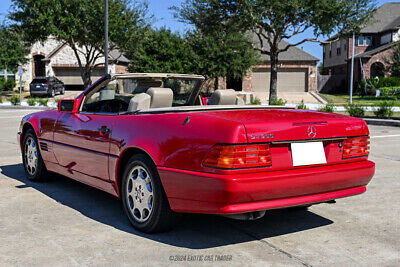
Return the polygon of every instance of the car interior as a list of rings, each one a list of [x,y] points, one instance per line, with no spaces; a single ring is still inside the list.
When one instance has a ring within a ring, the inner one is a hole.
[[[203,80],[195,79],[163,78],[153,78],[145,77],[143,78],[134,78],[114,79],[108,82],[104,85],[100,85],[98,89],[93,91],[86,95],[82,109],[83,112],[98,113],[133,113],[139,111],[165,108],[195,106],[203,106],[200,95],[196,91],[200,89]],[[235,91],[231,89],[225,89],[223,90],[215,90],[209,99],[207,105],[244,105],[243,100],[237,96]],[[190,104],[190,97],[194,93],[198,95]]]

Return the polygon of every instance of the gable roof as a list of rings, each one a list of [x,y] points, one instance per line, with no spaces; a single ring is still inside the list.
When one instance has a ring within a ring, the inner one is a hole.
[[[109,56],[108,56],[110,61],[114,61],[124,63],[130,63],[130,60],[125,57],[119,50],[115,49],[109,51]],[[67,45],[66,41],[65,43],[61,43],[50,52],[42,61],[48,61]]]
[[[391,2],[387,3],[376,9],[370,21],[359,31],[362,33],[377,33],[400,28],[400,2]]]
[[[373,56],[373,55],[378,53],[389,49],[396,45],[398,45],[400,42],[391,42],[373,49],[365,51],[365,52],[355,55],[354,58],[369,58]],[[352,58],[350,57],[348,60],[349,60]]]
[[[287,51],[279,53],[278,60],[281,61],[319,61],[319,59],[306,52],[299,48],[295,46],[291,46]],[[286,47],[289,43],[286,41],[282,40],[278,45],[279,49],[282,49]],[[265,54],[261,54],[261,58],[259,58],[263,61],[270,61],[270,56]],[[259,38],[254,35],[253,36],[253,40],[256,44],[259,48],[260,46]],[[270,49],[268,42],[263,38],[263,43],[266,50]]]

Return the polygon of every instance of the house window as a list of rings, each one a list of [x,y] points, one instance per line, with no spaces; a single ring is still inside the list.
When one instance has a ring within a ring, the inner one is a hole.
[[[347,51],[347,46],[348,45],[344,44],[344,51]]]
[[[372,43],[372,37],[370,36],[358,36],[356,39],[356,45],[359,46],[370,46]]]
[[[337,55],[341,55],[341,48],[339,48],[341,47],[337,48]]]
[[[332,51],[330,49],[329,53],[329,57],[332,57]]]

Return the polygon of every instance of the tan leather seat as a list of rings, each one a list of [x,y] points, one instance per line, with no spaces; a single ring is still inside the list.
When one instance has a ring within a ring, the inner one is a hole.
[[[139,110],[145,110],[150,108],[151,99],[150,95],[149,95],[145,93],[140,93],[142,94],[138,94],[131,98],[131,99],[129,103],[128,112],[133,112]]]
[[[169,88],[162,88],[152,87],[148,89],[146,93],[151,97],[151,101],[150,108],[159,108],[172,107],[173,97],[173,91]]]
[[[227,89],[223,90],[219,89],[215,91],[214,92],[211,96],[209,103],[209,105],[236,105],[237,101],[237,98],[235,90],[231,89]]]

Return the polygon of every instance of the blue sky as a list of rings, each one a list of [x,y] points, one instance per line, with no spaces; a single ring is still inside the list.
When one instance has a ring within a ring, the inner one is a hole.
[[[173,17],[172,13],[168,8],[174,5],[178,5],[185,0],[148,0],[149,6],[149,10],[154,16],[154,26],[158,28],[164,26],[174,31],[183,32],[190,27],[182,23],[181,23]],[[322,49],[320,45],[316,43],[312,43],[308,42],[301,45],[300,48],[320,59],[322,58]],[[3,17],[6,15],[9,8],[11,4],[11,0],[1,0],[0,7],[0,16]],[[312,31],[308,29],[308,31],[289,40],[291,42],[297,42],[303,40],[301,39],[312,37],[313,35]],[[377,3],[378,6],[388,2],[399,2],[397,1],[378,0]]]

